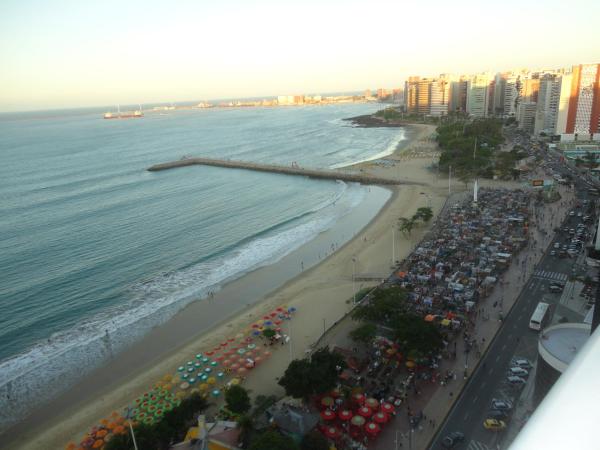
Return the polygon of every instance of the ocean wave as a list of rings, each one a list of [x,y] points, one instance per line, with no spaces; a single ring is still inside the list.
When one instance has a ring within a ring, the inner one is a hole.
[[[375,154],[362,159],[354,160],[350,161],[346,161],[329,166],[330,169],[336,169],[353,165],[374,160],[382,158],[393,154],[397,147],[400,142],[405,139],[405,135],[404,130],[400,130],[399,133],[392,137],[387,145],[385,149]]]
[[[0,432],[23,418],[34,408],[54,398],[128,346],[145,335],[150,329],[165,322],[185,306],[197,299],[205,297],[209,291],[216,291],[223,284],[260,267],[275,263],[333,225],[340,217],[348,213],[364,199],[365,188],[339,182],[339,188],[333,196],[312,208],[292,222],[288,222],[240,244],[234,249],[224,254],[177,271],[162,274],[152,279],[138,282],[131,285],[127,293],[129,298],[127,304],[109,310],[80,322],[72,329],[52,335],[48,340],[38,343],[27,351],[0,363]]]

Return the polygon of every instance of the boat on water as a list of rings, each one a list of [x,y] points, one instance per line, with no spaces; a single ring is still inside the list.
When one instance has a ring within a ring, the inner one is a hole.
[[[119,119],[136,118],[140,118],[144,117],[143,111],[142,111],[141,107],[137,110],[122,113],[120,112],[120,108],[118,105],[118,113],[106,112],[103,117],[105,119]]]

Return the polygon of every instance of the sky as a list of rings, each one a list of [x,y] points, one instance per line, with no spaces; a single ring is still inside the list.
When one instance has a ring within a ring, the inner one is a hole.
[[[245,0],[97,0],[1,0],[0,5],[0,111],[12,111],[124,104],[147,104],[184,101],[335,92],[400,87],[409,75],[434,76],[440,73],[470,73],[518,68],[559,68],[581,63],[600,62],[600,0],[543,1],[507,0],[398,1],[306,0],[287,1]]]

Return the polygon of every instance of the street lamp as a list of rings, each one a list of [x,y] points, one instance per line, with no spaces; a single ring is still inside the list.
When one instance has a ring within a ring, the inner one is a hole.
[[[355,273],[356,257],[354,256],[352,257],[353,267],[353,274],[352,278],[353,284],[353,306],[357,305],[356,304],[356,298],[355,279]]]
[[[129,425],[130,431],[132,437],[134,449],[137,450],[139,450],[138,449],[134,433],[131,421],[130,419],[131,409],[130,407],[127,407],[127,411],[126,416],[125,416],[127,420]]]

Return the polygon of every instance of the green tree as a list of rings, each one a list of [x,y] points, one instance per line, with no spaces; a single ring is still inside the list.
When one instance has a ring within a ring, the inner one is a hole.
[[[250,398],[246,389],[239,385],[235,385],[230,387],[226,390],[225,395],[226,407],[232,412],[236,414],[243,414],[247,412],[251,408]]]
[[[417,209],[417,211],[413,217],[426,223],[430,221],[431,220],[433,216],[433,212],[431,208],[429,207],[421,207]]]
[[[237,419],[237,423],[240,430],[240,434],[239,439],[242,444],[242,448],[247,448],[251,441],[252,436],[255,432],[254,427],[254,421],[252,417],[248,415],[243,415]]]
[[[362,320],[385,324],[388,324],[392,317],[406,309],[407,291],[403,288],[394,286],[394,287],[379,288],[373,292],[369,302],[358,306],[352,311],[352,318],[355,320]]]
[[[412,219],[414,218],[408,219],[403,217],[399,219],[399,229],[402,233],[406,235],[410,235],[413,228],[416,222]]]
[[[329,450],[329,444],[326,438],[322,434],[315,430],[305,434],[301,442],[300,447],[301,450]]]
[[[313,392],[313,387],[311,381],[311,365],[309,359],[303,359],[299,360],[293,360],[285,371],[283,375],[278,382],[285,390],[287,395],[297,398],[307,399]]]
[[[394,337],[406,352],[421,356],[425,356],[437,351],[441,348],[443,339],[438,329],[431,323],[423,321],[423,318],[413,314],[402,314],[394,317],[389,326],[394,330]]]
[[[263,330],[263,334],[265,337],[270,339],[271,338],[275,336],[276,334],[275,330],[268,328],[267,328]]]
[[[349,333],[350,337],[353,341],[358,342],[369,345],[375,337],[376,333],[376,325],[372,323],[365,323],[360,326],[356,328]]]
[[[290,437],[284,436],[276,431],[272,430],[268,430],[257,437],[252,443],[249,450],[298,450],[298,446]]]

